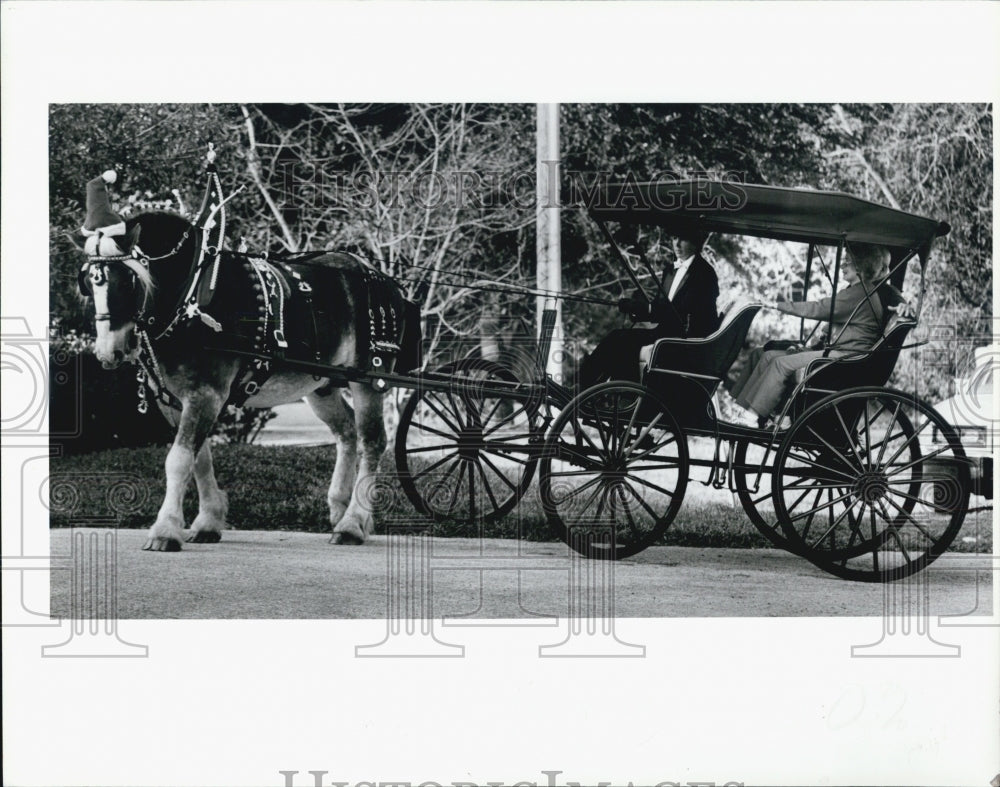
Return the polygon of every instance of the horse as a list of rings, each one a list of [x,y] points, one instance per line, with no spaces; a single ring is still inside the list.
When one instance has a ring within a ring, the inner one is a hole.
[[[381,392],[364,380],[348,379],[335,373],[339,367],[363,370],[417,368],[420,344],[420,309],[403,297],[400,288],[351,253],[323,252],[272,260],[215,248],[199,256],[203,231],[176,213],[153,211],[128,218],[123,239],[98,238],[102,245],[81,268],[79,286],[95,302],[96,356],[105,368],[136,362],[176,433],[165,462],[166,493],[143,550],[179,552],[182,542],[217,543],[226,524],[228,499],[216,482],[208,438],[214,423],[228,400],[250,407],[268,407],[304,399],[335,436],[336,461],[327,496],[333,544],[365,543],[374,526],[369,486],[386,446]],[[373,289],[382,287],[382,315],[387,303],[399,338],[394,347],[374,342]],[[193,474],[200,508],[186,533],[181,502]],[[284,359],[315,363],[304,371],[280,362]],[[112,239],[121,253],[104,256]],[[346,403],[343,388],[349,387],[352,404]],[[232,354],[233,348],[253,355]]]

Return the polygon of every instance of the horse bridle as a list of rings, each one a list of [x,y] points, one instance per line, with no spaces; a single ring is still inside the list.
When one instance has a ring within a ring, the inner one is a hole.
[[[82,295],[89,297],[93,295],[93,286],[100,286],[108,281],[108,266],[115,263],[121,264],[128,272],[133,291],[137,293],[143,290],[135,271],[125,264],[128,261],[133,261],[148,268],[148,261],[140,256],[129,255],[101,256],[91,256],[86,263],[82,266],[78,276],[78,286]],[[144,296],[141,303],[136,297],[136,307],[134,313],[122,319],[131,320],[141,327],[147,326],[148,322],[145,312],[148,298]],[[110,322],[111,316],[109,312],[96,312],[95,317],[95,322]]]
[[[79,271],[78,278],[78,289],[84,297],[92,297],[93,291],[90,282],[98,286],[107,281],[108,264],[118,263],[127,269],[130,276],[133,290],[138,291],[142,289],[136,272],[124,263],[135,262],[148,270],[150,262],[166,259],[177,254],[191,235],[194,228],[188,226],[172,249],[163,254],[153,257],[146,255],[136,243],[130,253],[118,255],[90,255]],[[153,315],[146,316],[146,307],[149,297],[144,297],[141,304],[137,304],[135,313],[126,318],[133,320],[141,330],[150,330],[155,322]],[[95,322],[110,322],[111,314],[99,312],[95,316]]]

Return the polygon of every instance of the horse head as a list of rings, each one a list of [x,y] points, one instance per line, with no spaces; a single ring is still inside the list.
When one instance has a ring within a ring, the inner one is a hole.
[[[95,348],[97,358],[106,369],[114,369],[123,362],[134,362],[139,354],[138,330],[165,329],[170,320],[170,311],[178,306],[180,288],[194,261],[195,239],[191,224],[179,216],[167,213],[144,213],[127,220],[124,235],[113,237],[99,234],[88,237],[85,246],[87,259],[78,276],[81,294],[94,299],[97,338]]]

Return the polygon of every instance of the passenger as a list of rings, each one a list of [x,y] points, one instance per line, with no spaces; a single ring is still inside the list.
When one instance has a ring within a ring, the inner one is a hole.
[[[761,426],[779,408],[794,380],[795,372],[806,367],[815,359],[823,357],[841,357],[870,349],[880,338],[892,311],[898,310],[904,302],[901,293],[883,278],[887,275],[890,253],[885,247],[858,243],[850,246],[850,257],[840,266],[848,286],[838,292],[833,320],[832,341],[828,349],[808,349],[799,347],[769,351],[755,350],[731,393],[737,403],[746,411],[736,422],[751,426]],[[830,320],[831,297],[816,301],[775,303],[770,307],[794,316],[818,320]]]
[[[664,271],[660,291],[667,293],[667,298],[659,297],[650,303],[639,294],[619,302],[619,309],[640,321],[657,323],[650,327],[639,326],[611,331],[583,360],[580,369],[580,388],[585,388],[605,380],[639,380],[639,357],[641,348],[665,337],[691,338],[708,336],[718,327],[717,299],[719,295],[718,279],[714,267],[700,254],[708,235],[700,233],[676,237],[673,241],[676,263]]]

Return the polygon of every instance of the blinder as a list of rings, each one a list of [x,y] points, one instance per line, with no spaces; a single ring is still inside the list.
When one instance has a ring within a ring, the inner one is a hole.
[[[144,291],[136,273],[123,263],[126,261],[136,259],[129,254],[116,257],[110,257],[92,256],[81,268],[78,274],[78,288],[81,296],[88,298],[93,296],[93,285],[99,286],[108,282],[110,265],[118,263],[128,273],[130,286],[130,293],[126,298],[135,304],[134,311],[130,314],[121,316],[121,320],[131,320],[141,324],[144,316]],[[97,321],[110,321],[111,314],[96,314]]]

